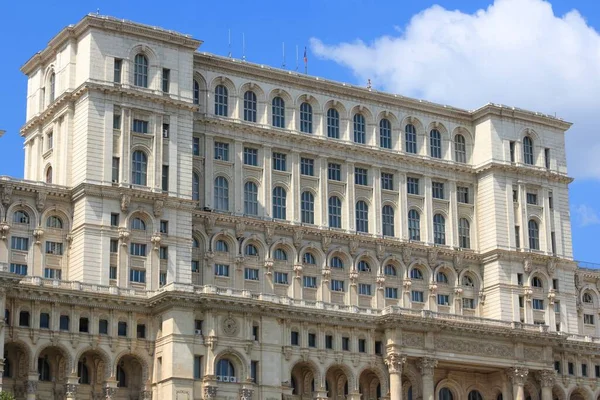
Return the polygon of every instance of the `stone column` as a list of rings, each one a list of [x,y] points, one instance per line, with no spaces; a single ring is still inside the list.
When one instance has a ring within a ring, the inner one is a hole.
[[[140,392],[139,399],[142,400],[151,400],[152,398],[152,391],[150,390],[144,390]]]
[[[77,391],[79,383],[78,384],[79,380],[77,376],[71,376],[67,378],[67,382],[65,385],[65,398],[68,400],[76,400],[77,396]]]
[[[36,400],[37,389],[38,385],[38,377],[37,373],[33,374],[30,374],[27,381],[26,382],[26,394],[27,392],[26,399],[29,400]]]
[[[322,387],[318,389],[315,394],[315,400],[328,400],[326,388],[324,387]]]
[[[389,353],[385,360],[385,363],[388,368],[390,376],[390,400],[402,400],[402,382],[401,378],[403,365],[406,361],[406,357],[397,353]]]
[[[103,390],[103,395],[106,400],[111,400],[115,398],[116,397],[117,389],[117,384],[116,380],[112,379],[107,381],[106,380]]]
[[[253,392],[252,388],[244,387],[240,389],[239,394],[240,395],[239,399],[242,400],[252,400]]]
[[[217,395],[217,386],[205,386],[203,389],[203,399],[215,399]]]
[[[553,400],[552,393],[552,389],[554,385],[556,373],[552,370],[543,370],[538,372],[537,376],[540,382],[541,388],[541,400]]]
[[[432,358],[423,358],[419,361],[418,366],[422,375],[422,394],[423,392],[422,400],[434,400],[434,393],[435,393],[433,376],[434,374],[434,370],[437,365],[437,360]]]
[[[528,373],[528,369],[523,367],[513,367],[508,370],[507,373],[513,385],[513,395],[515,400],[525,400],[524,393],[524,385],[527,379]]]

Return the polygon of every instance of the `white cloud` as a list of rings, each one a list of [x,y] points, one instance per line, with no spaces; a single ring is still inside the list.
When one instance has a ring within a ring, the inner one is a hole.
[[[584,204],[580,204],[580,205],[572,207],[575,214],[576,219],[580,227],[583,227],[593,225],[600,225],[600,217],[596,211],[596,210],[591,207]]]
[[[494,4],[473,14],[447,10],[439,6],[433,6],[412,17],[409,23],[400,30],[391,26],[392,36],[379,37],[369,44],[359,40],[349,43],[325,44],[318,39],[311,39],[312,50],[317,56],[334,61],[351,69],[361,83],[370,78],[377,87],[387,91],[470,109],[475,109],[488,102],[501,103],[555,115],[576,124],[567,132],[567,148],[570,174],[578,178],[600,178],[600,163],[595,161],[600,153],[600,137],[597,119],[600,108],[600,36],[576,10],[561,16],[555,16],[550,3],[540,0],[496,0]]]

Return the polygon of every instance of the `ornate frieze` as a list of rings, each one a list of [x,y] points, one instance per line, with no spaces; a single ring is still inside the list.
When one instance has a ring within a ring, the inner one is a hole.
[[[451,338],[439,337],[436,343],[436,350],[447,351],[469,354],[473,354],[485,356],[495,356],[505,358],[511,358],[514,351],[512,346],[507,344],[495,343],[487,341],[481,341],[457,339]]]

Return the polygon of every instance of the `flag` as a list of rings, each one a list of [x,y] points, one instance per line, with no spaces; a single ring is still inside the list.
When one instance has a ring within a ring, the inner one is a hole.
[[[307,55],[307,49],[305,45],[304,54],[304,63],[306,64],[308,60]]]

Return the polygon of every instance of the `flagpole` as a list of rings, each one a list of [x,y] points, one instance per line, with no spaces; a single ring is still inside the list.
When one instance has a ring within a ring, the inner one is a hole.
[[[242,60],[244,61],[246,60],[245,53],[245,33],[242,34],[243,44],[243,55]]]
[[[286,68],[285,55],[285,44],[286,43],[282,42],[282,69],[284,69]]]
[[[296,69],[294,70],[298,71],[299,65],[299,60],[298,45],[296,45]]]
[[[306,75],[308,72],[308,66],[307,49],[305,45],[304,56],[305,72]]]
[[[230,58],[232,57],[231,46],[231,31],[232,30],[228,29],[228,50],[229,48],[228,57]]]

